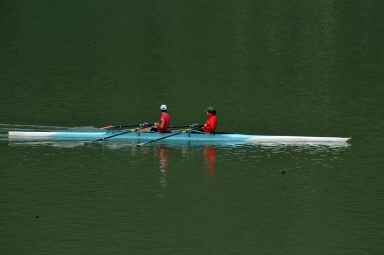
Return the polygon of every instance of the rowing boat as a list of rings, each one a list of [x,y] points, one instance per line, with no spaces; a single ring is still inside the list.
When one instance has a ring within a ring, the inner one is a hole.
[[[299,136],[284,136],[262,135],[247,135],[243,134],[221,133],[214,134],[196,133],[183,133],[174,135],[162,141],[172,141],[187,142],[191,141],[206,142],[218,142],[241,143],[255,142],[266,143],[288,143],[292,142],[297,143],[297,142],[312,143],[341,143],[346,142],[351,138],[333,137],[321,137]],[[88,141],[100,139],[124,132],[120,130],[121,131],[95,132],[33,132],[9,131],[8,134],[10,139],[16,139],[39,140],[43,139],[64,140],[71,140]],[[126,133],[110,138],[110,140],[115,140],[137,142],[152,140],[162,138],[173,133],[138,133],[134,132],[132,133]]]

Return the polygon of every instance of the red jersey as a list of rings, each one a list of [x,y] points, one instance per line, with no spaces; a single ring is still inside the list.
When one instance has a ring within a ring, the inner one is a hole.
[[[211,115],[207,121],[206,123],[206,127],[203,128],[203,130],[205,133],[212,134],[215,132],[217,125],[217,120],[215,115]]]
[[[170,122],[170,117],[166,112],[164,115],[163,113],[160,119],[159,126],[161,122],[161,120],[164,120],[164,123],[163,128],[157,127],[157,132],[161,133],[165,133],[166,132]]]

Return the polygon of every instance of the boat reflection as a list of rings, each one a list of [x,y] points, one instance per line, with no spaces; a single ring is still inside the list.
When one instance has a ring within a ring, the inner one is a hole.
[[[8,140],[9,146],[14,147],[24,146],[37,147],[53,147],[56,149],[71,149],[76,155],[87,155],[86,150],[95,150],[104,152],[113,151],[113,155],[129,160],[129,167],[132,167],[131,162],[135,163],[134,167],[140,166],[141,159],[150,160],[155,160],[154,168],[156,172],[160,170],[159,184],[164,190],[170,184],[169,171],[172,171],[172,162],[174,162],[174,168],[180,167],[186,169],[189,167],[184,164],[196,163],[198,170],[204,171],[204,180],[208,179],[208,183],[215,184],[218,178],[217,163],[217,157],[220,156],[221,164],[226,160],[232,160],[250,162],[255,162],[255,159],[260,158],[266,160],[275,156],[279,158],[286,157],[292,158],[303,155],[318,156],[322,158],[339,158],[341,153],[349,150],[349,145],[338,144],[333,145],[329,144],[282,144],[254,143],[227,145],[229,144],[209,144],[200,142],[190,143],[161,143],[138,147],[135,143],[118,142],[113,141],[98,143],[91,143],[85,147],[84,142],[74,141],[34,141]],[[174,161],[171,161],[171,156]]]

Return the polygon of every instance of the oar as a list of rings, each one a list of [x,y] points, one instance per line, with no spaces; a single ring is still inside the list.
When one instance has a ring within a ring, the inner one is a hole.
[[[143,123],[131,125],[118,125],[114,126],[110,125],[111,126],[102,127],[105,129],[123,128],[139,127],[149,126],[154,125],[149,123],[143,122]]]
[[[151,143],[161,140],[174,136],[175,136],[182,133],[187,132],[186,130],[182,130],[177,132],[176,132],[170,135],[159,138],[145,142],[137,144],[137,146],[141,146]]]
[[[197,124],[190,124],[192,125],[178,126],[170,126],[167,128],[189,128],[194,129],[203,127],[205,125]]]
[[[193,129],[185,129],[181,130],[170,135],[159,138],[145,142],[137,144],[137,146],[141,146],[161,140],[177,135],[181,133],[185,133],[193,131]],[[203,126],[204,125],[195,124],[191,124],[193,125],[188,126],[190,127],[194,126],[192,127],[199,128]]]
[[[150,126],[154,124],[149,124],[144,122],[144,123],[132,125],[125,125],[107,126],[102,128],[107,129],[124,128],[139,127],[137,126],[141,127],[145,125],[146,125]],[[174,126],[170,126],[167,128],[198,128],[204,126],[202,125],[196,124],[191,124],[193,125]]]
[[[119,133],[106,137],[95,140],[89,142],[85,142],[84,145],[89,145],[87,144],[92,143],[102,141],[118,136],[129,133],[138,131],[138,130],[146,128],[147,127],[140,127],[142,128],[137,128],[121,132],[122,133]]]

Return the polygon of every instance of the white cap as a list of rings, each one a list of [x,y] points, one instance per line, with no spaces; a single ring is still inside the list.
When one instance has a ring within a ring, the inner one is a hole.
[[[167,110],[167,106],[164,104],[160,106],[160,110],[164,110],[162,111]]]

